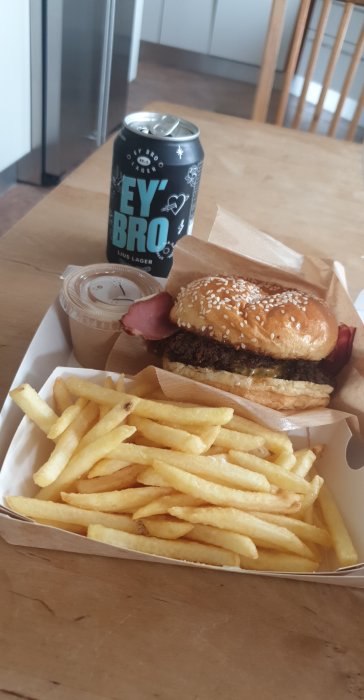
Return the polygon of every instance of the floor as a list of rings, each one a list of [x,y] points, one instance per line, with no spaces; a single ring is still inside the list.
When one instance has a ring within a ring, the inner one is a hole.
[[[254,96],[254,86],[247,83],[162,66],[149,60],[140,63],[137,79],[130,84],[127,108],[127,113],[140,110],[146,103],[155,100],[163,100],[236,116],[250,118]],[[7,231],[49,192],[49,188],[32,186],[23,184],[15,184],[0,197],[0,236]],[[307,128],[314,109],[311,105],[306,105],[302,120],[302,128]],[[319,125],[318,133],[325,133],[330,115],[325,114]],[[273,93],[269,121],[272,119],[279,95],[277,91]],[[287,112],[288,119],[298,100],[291,96]],[[347,124],[342,119],[338,131],[338,138],[343,137]],[[364,129],[356,136],[358,141],[363,141]]]

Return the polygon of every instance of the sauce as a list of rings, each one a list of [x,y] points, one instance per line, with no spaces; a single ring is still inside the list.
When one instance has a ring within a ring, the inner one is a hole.
[[[102,263],[74,269],[65,277],[60,295],[61,306],[68,316],[74,354],[78,362],[85,367],[96,369],[104,369],[107,358],[121,331],[120,319],[134,301],[161,291],[159,283],[149,274],[141,270],[127,266]]]

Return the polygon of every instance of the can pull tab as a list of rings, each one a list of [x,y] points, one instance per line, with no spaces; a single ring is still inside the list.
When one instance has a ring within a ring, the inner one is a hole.
[[[167,116],[162,118],[163,119],[150,128],[150,133],[157,136],[171,136],[180,123],[179,119],[172,119]]]

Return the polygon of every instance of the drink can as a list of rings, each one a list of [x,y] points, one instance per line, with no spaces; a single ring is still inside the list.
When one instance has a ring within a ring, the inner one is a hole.
[[[127,264],[140,268],[158,278],[167,278],[173,263],[173,248],[181,237],[192,232],[193,221],[204,154],[199,139],[199,128],[189,121],[172,115],[148,112],[138,112],[126,116],[114,144],[108,225],[107,258],[109,262]]]

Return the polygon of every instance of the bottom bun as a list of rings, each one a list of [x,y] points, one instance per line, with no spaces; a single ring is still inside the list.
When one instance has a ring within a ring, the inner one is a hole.
[[[171,361],[165,356],[162,361],[164,369],[193,380],[201,382],[276,410],[293,410],[327,406],[333,388],[329,385],[323,385],[305,381],[297,381],[272,378],[258,378],[225,371],[193,366]]]

